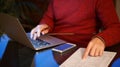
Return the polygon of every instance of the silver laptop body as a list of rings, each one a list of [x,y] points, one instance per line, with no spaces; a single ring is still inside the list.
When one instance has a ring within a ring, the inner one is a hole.
[[[40,47],[38,46],[33,46],[36,45],[32,43],[28,37],[29,35],[28,33],[27,35],[23,28],[20,22],[17,18],[6,14],[0,13],[0,29],[6,33],[10,38],[24,45],[33,49],[34,50],[38,50],[50,47],[58,45],[64,43],[66,43],[66,41],[60,39],[52,36],[46,35],[39,36],[41,37],[39,39],[44,41],[50,44],[45,46]]]

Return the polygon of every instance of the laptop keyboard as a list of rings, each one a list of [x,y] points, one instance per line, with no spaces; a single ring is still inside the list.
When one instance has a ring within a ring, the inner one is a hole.
[[[27,35],[32,44],[36,47],[43,47],[49,45],[51,44],[47,42],[40,39],[36,39],[36,40],[31,39],[29,35]]]

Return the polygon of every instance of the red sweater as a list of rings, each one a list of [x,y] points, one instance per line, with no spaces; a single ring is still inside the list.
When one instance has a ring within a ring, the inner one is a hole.
[[[91,39],[92,37],[96,36],[102,38],[104,41],[106,46],[110,46],[115,44],[119,42],[120,42],[120,25],[118,17],[115,10],[114,5],[112,0],[52,0],[49,5],[48,9],[44,15],[42,20],[39,22],[44,23],[45,23],[49,25],[51,29],[51,32],[60,33],[66,33],[64,32],[71,33],[75,33],[75,35],[57,35],[56,37],[63,39],[69,42],[75,43],[80,46],[85,47],[86,47],[88,43]],[[97,33],[99,29],[98,30],[97,26],[101,26],[96,24],[101,24],[104,30],[102,32],[98,33]]]

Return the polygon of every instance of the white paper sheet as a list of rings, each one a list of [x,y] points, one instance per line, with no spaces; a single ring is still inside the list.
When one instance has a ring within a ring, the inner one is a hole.
[[[82,60],[82,56],[85,49],[83,48],[79,48],[76,52],[71,55],[67,60],[60,65],[60,67],[108,67],[110,63],[116,54],[116,52],[112,52],[104,51],[103,55],[99,57],[93,57],[89,56],[84,60]]]

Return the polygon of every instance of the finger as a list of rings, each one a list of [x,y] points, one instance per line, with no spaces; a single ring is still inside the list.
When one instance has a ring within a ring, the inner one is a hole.
[[[36,40],[37,36],[36,32],[33,37],[33,40]]]
[[[43,35],[47,34],[49,30],[47,29],[43,30],[42,33]]]
[[[90,48],[88,48],[85,50],[85,54],[84,52],[82,59],[86,59],[90,51]]]
[[[96,56],[94,57],[100,56],[100,50],[96,48],[94,56]]]
[[[104,51],[105,50],[101,50],[100,52],[100,56],[102,56]]]
[[[40,37],[41,30],[41,26],[39,25],[37,25],[36,29],[37,37]]]
[[[90,54],[90,56],[95,56],[96,47],[95,46],[91,49]]]
[[[31,39],[32,39],[35,32],[35,29],[32,29],[30,33],[30,35]]]
[[[39,38],[42,33],[44,36],[44,32],[42,31],[44,31],[48,28],[47,27],[43,25],[44,26],[38,25],[37,34],[37,35]],[[46,32],[45,31],[45,33],[46,33]]]
[[[41,30],[39,29],[37,29],[37,37],[40,37]]]
[[[91,41],[88,45],[88,46],[85,51],[83,55],[82,59],[86,59],[91,49],[92,45]]]

